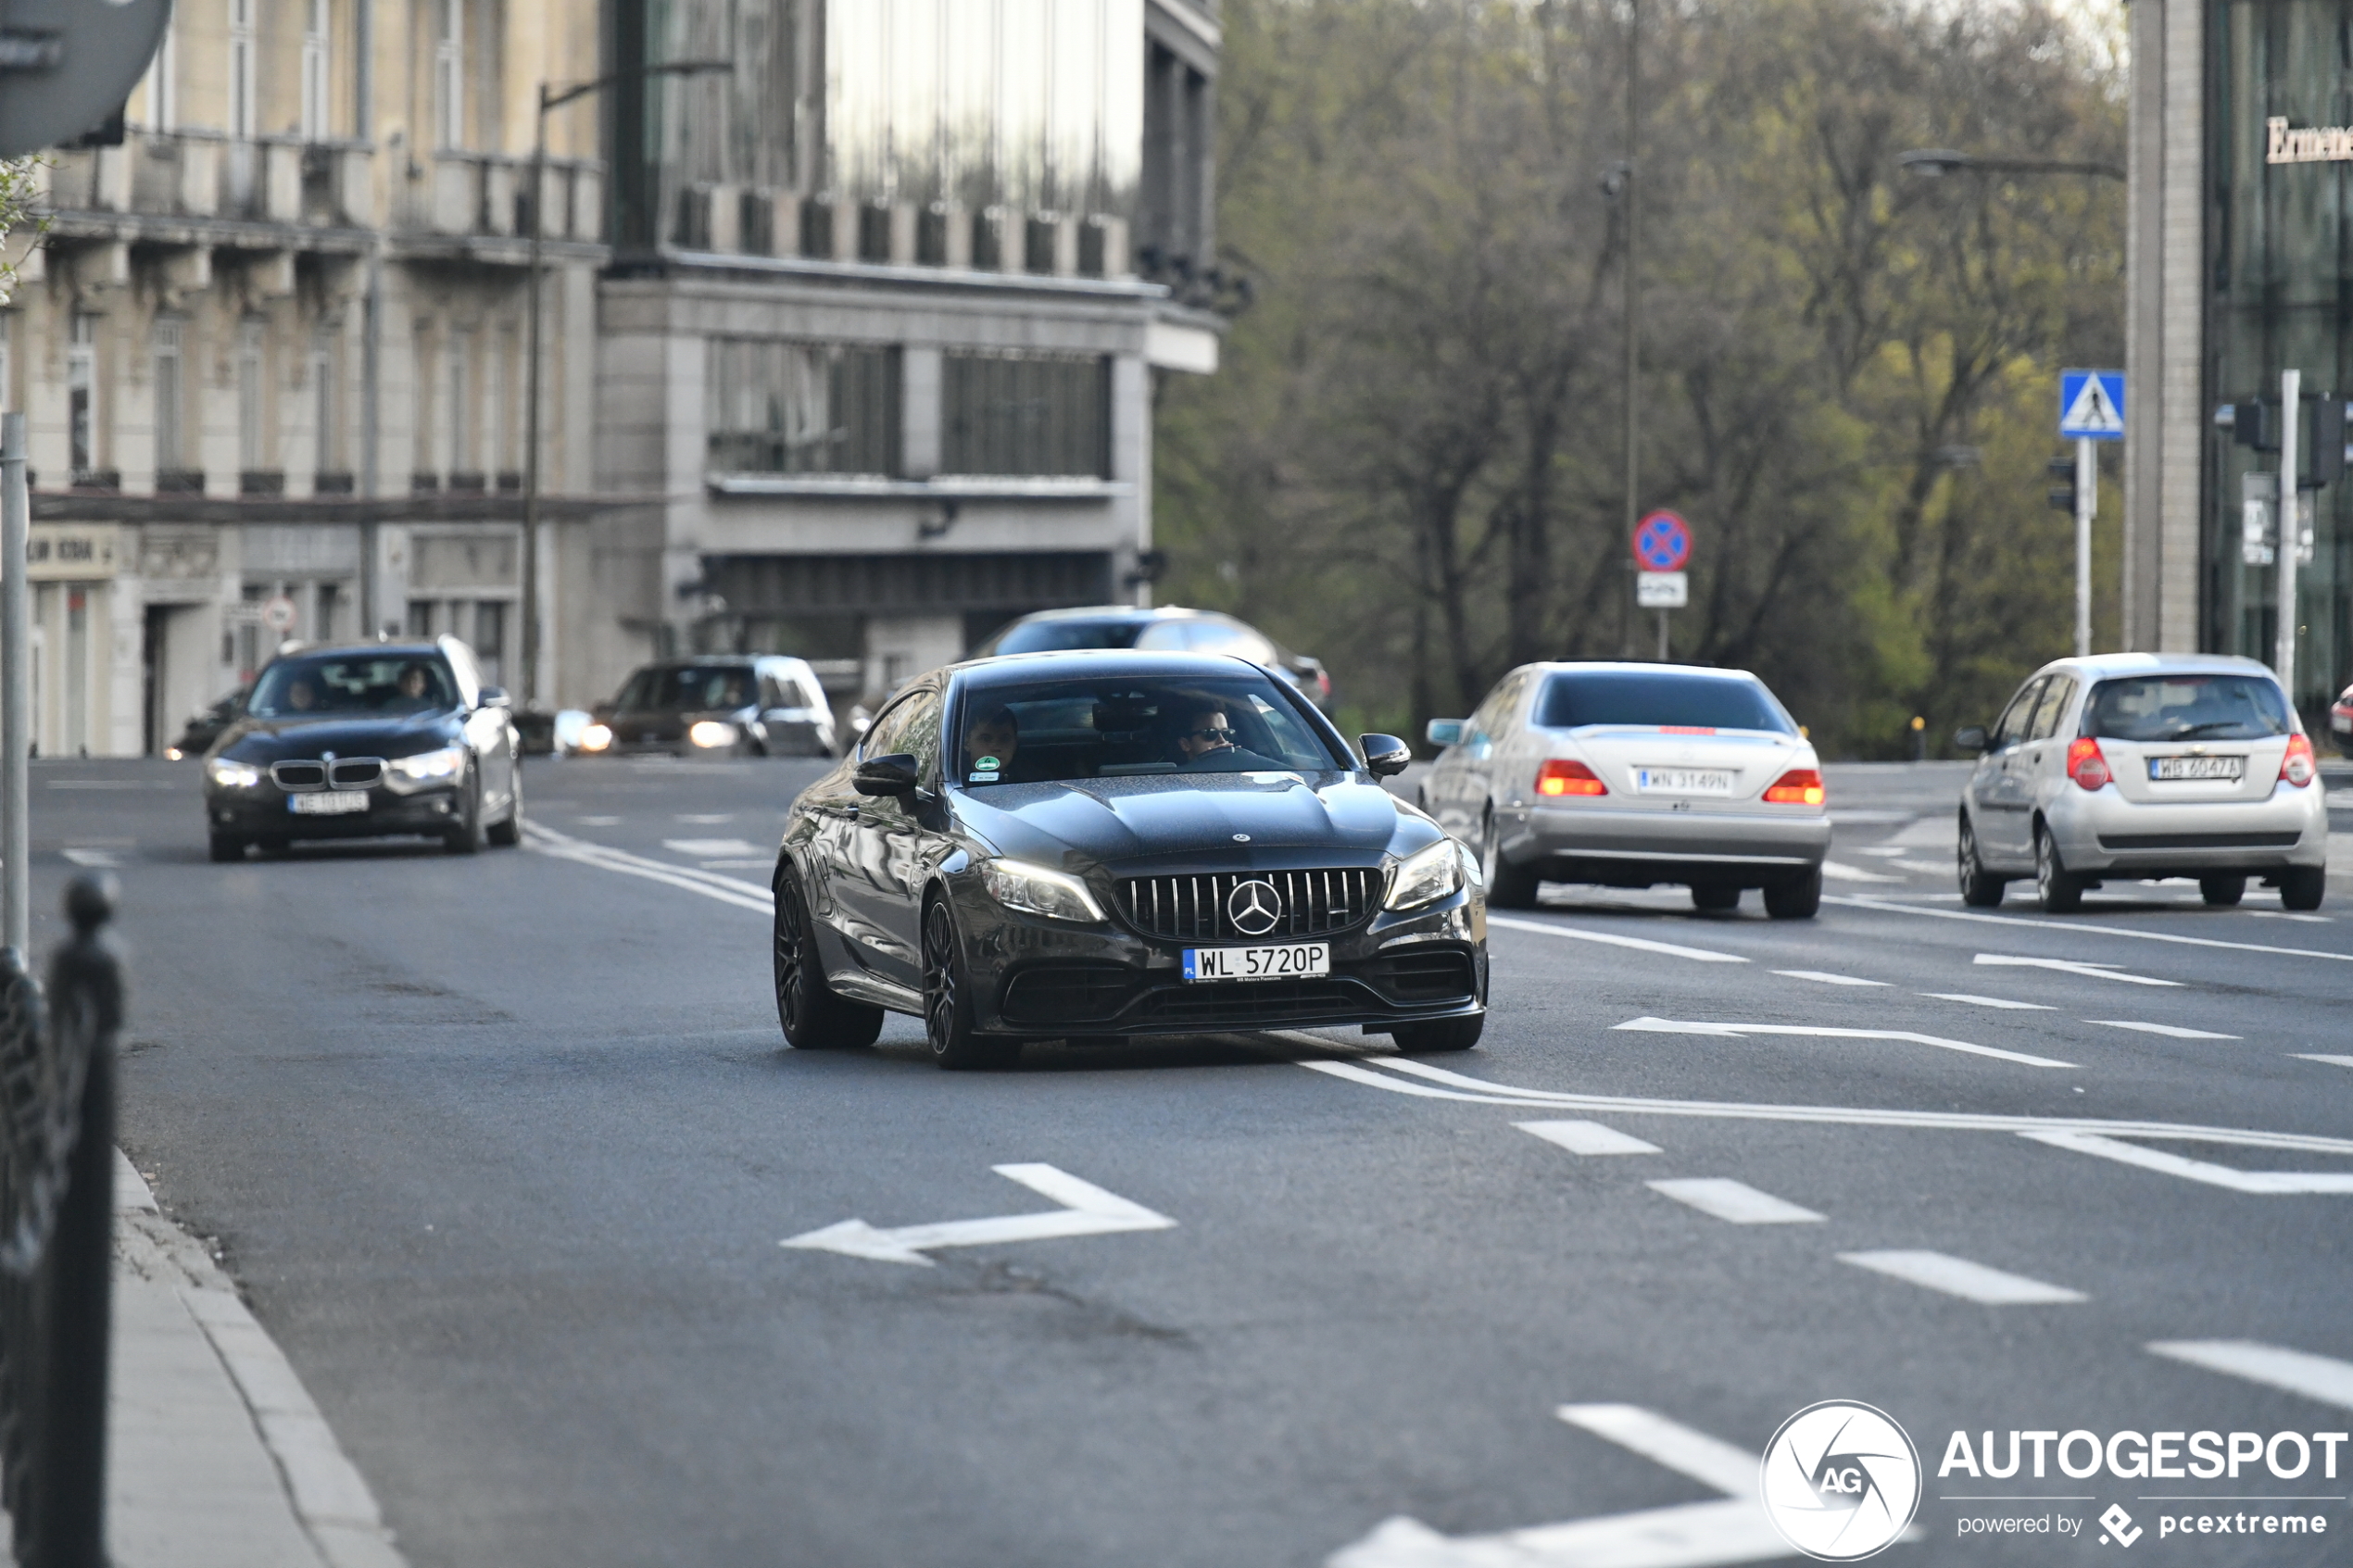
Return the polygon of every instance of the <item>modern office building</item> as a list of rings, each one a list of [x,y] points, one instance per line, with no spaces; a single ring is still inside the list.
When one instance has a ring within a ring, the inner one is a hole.
[[[2353,393],[2353,235],[2344,218],[2353,207],[2353,106],[2345,85],[2353,70],[2353,32],[2335,0],[2137,0],[2131,9],[2132,59],[2126,490],[2128,646],[2238,653],[2271,660],[2276,633],[2277,571],[2246,547],[2243,527],[2248,477],[2276,470],[2277,458],[2236,444],[2226,410],[2259,396],[2277,400],[2283,370],[2299,369],[2308,393]],[[2313,558],[2298,571],[2297,700],[2309,714],[2353,675],[2353,484],[2339,483],[2316,494]]]
[[[596,75],[600,25],[594,0],[183,0],[155,63],[129,103],[121,144],[46,154],[48,232],[0,313],[0,407],[28,414],[33,492],[37,742],[44,754],[134,755],[168,746],[187,716],[246,678],[283,638],[337,638],[384,630],[461,634],[508,683],[517,674],[525,270],[522,224],[538,82]],[[590,470],[595,279],[604,258],[605,194],[593,112],[551,121],[544,459],[554,543],[578,538]]]
[[[659,501],[587,523],[599,541],[560,589],[563,645],[586,654],[560,676],[567,701],[609,693],[630,664],[660,650],[770,649],[812,658],[837,693],[875,694],[962,652],[1001,621],[1032,608],[1137,598],[1150,591],[1152,388],[1157,375],[1214,370],[1218,352],[1210,181],[1219,26],[1209,0],[622,0],[609,11],[609,59],[733,61],[725,74],[621,82],[610,94],[614,257],[598,288],[598,488]]]

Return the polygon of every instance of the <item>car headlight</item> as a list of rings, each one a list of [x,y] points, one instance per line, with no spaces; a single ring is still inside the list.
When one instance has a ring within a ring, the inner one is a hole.
[[[1402,860],[1393,872],[1384,907],[1391,911],[1418,908],[1457,892],[1464,884],[1464,863],[1460,846],[1452,837],[1442,838]]]
[[[601,751],[610,746],[614,738],[612,730],[607,725],[600,722],[592,722],[582,729],[577,741],[577,749],[584,751]]]
[[[706,720],[693,723],[688,732],[688,740],[697,747],[712,748],[734,746],[741,734],[737,725],[728,721]]]
[[[261,770],[254,766],[224,758],[212,760],[208,766],[209,779],[215,785],[225,788],[251,788],[258,785],[262,777]]]
[[[1046,868],[1009,859],[991,859],[981,865],[981,877],[984,887],[999,902],[1008,908],[1055,919],[1091,923],[1103,923],[1107,918],[1084,883],[1077,878]]]
[[[462,745],[446,747],[390,759],[387,764],[387,777],[396,788],[416,788],[454,779],[462,773],[468,754]]]

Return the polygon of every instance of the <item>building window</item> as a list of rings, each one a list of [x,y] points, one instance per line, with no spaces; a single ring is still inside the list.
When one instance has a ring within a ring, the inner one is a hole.
[[[248,140],[258,134],[258,45],[256,36],[256,11],[259,0],[229,0],[229,67],[230,132],[233,136]]]
[[[158,472],[184,468],[182,322],[176,319],[158,319],[154,327],[155,467]]]
[[[449,453],[453,484],[459,474],[479,475],[471,383],[473,335],[471,329],[457,329],[450,332],[445,366],[447,381],[447,415],[450,439]]]
[[[511,328],[504,328],[496,335],[484,359],[482,394],[484,450],[481,458],[485,473],[505,474],[512,469],[508,401],[508,367],[513,353],[515,335]]]
[[[70,320],[66,362],[69,464],[79,481],[97,468],[95,443],[95,403],[97,393],[97,374],[94,316],[77,312]]]
[[[301,64],[301,132],[306,141],[318,142],[330,135],[331,119],[330,82],[332,0],[307,0],[308,23],[302,43]]]
[[[0,411],[7,411],[11,407],[11,379],[12,362],[10,347],[12,314],[0,310]]]
[[[264,322],[248,320],[240,323],[237,340],[237,408],[240,470],[255,472],[266,468],[264,350]]]
[[[420,321],[413,343],[412,490],[438,490],[440,471],[436,457],[441,444],[435,440],[437,399],[434,395],[433,367],[429,323]]]
[[[900,468],[900,374],[897,349],[714,338],[708,346],[708,465],[717,471],[896,475]]]
[[[168,19],[156,53],[145,80],[146,121],[149,128],[157,131],[171,131],[176,125],[176,49],[177,14]]]
[[[322,330],[313,347],[310,364],[313,395],[314,436],[314,470],[318,471],[339,471],[341,468],[341,433],[337,423],[335,362],[332,337]]]
[[[1109,360],[1103,358],[997,354],[950,354],[943,357],[942,471],[958,474],[1108,476]]]
[[[461,148],[465,141],[463,41],[464,17],[463,0],[439,0],[434,67],[435,125],[439,146],[446,148]]]

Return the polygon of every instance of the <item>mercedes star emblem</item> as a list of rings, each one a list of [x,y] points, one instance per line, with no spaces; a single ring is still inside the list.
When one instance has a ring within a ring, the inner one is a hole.
[[[1255,936],[1265,935],[1273,930],[1281,917],[1282,898],[1268,882],[1254,879],[1241,883],[1233,889],[1227,901],[1228,918],[1237,930],[1245,935]]]

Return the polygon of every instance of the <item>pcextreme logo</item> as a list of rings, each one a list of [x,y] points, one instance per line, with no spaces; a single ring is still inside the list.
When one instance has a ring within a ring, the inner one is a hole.
[[[1920,1500],[1922,1467],[1916,1449],[1901,1426],[1879,1409],[1852,1401],[1828,1400],[1807,1407],[1786,1420],[1767,1446],[1759,1467],[1762,1506],[1778,1531],[1795,1549],[1816,1560],[1844,1562],[1871,1557],[1897,1539],[1911,1523]]]

